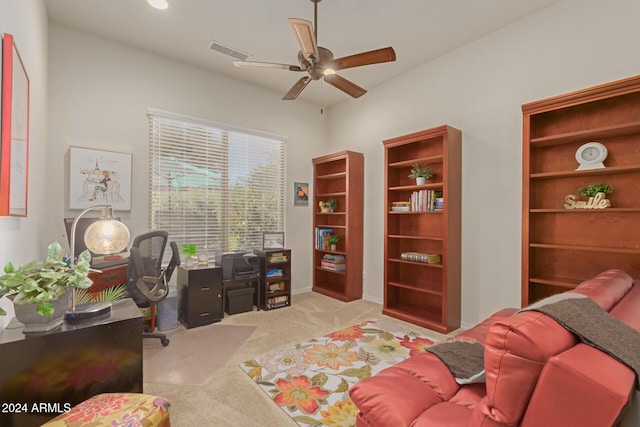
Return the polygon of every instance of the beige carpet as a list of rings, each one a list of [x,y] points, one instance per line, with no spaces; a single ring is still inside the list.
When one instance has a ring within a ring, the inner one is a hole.
[[[158,339],[145,338],[143,342],[144,366],[143,364],[144,383],[158,383],[182,385],[205,385],[239,348],[257,328],[253,326],[230,326],[217,323],[190,329],[186,329],[181,325],[174,330],[158,331],[166,334],[170,340],[170,344],[164,348]]]
[[[256,311],[225,316],[219,326],[248,326],[257,328],[221,368],[216,371],[204,386],[160,383],[152,383],[145,377],[144,392],[166,397],[171,404],[171,427],[199,427],[204,426],[227,427],[254,427],[259,426],[296,427],[296,423],[278,407],[273,402],[239,367],[241,363],[271,350],[275,350],[374,318],[382,318],[398,324],[398,326],[442,338],[446,336],[382,315],[380,304],[362,300],[346,303],[311,292],[292,296],[292,306],[269,311]],[[159,342],[146,343],[144,347],[161,346]],[[145,350],[145,365],[150,352]],[[204,344],[194,343],[192,350]],[[195,328],[188,331],[196,331],[201,328]],[[169,346],[175,345],[173,340]]]

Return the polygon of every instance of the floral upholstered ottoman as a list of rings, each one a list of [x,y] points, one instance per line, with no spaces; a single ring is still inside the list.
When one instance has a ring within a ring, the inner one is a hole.
[[[157,396],[135,393],[104,393],[92,397],[71,408],[69,412],[60,415],[43,425],[43,427],[77,427],[89,425],[94,426],[117,426],[170,427],[170,404],[166,399]]]

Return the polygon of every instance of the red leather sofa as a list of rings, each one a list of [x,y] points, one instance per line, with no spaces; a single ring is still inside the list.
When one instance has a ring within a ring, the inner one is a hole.
[[[504,309],[452,339],[474,339],[484,345],[485,382],[459,385],[445,364],[431,352],[421,353],[354,385],[348,393],[359,410],[356,426],[389,427],[457,426],[596,427],[620,425],[638,425],[637,413],[631,404],[636,378],[633,370],[604,352],[579,342],[577,337],[555,321],[541,312]],[[605,310],[640,332],[640,282],[619,270],[609,270],[567,292],[583,294],[594,301]]]

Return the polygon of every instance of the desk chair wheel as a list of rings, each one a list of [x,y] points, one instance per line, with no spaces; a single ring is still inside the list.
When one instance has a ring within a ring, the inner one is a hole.
[[[161,344],[164,346],[168,346],[170,341],[169,339],[165,338],[163,339],[161,339]]]

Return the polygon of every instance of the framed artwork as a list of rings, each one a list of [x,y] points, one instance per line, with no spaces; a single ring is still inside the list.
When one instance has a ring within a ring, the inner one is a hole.
[[[294,206],[308,206],[308,188],[309,184],[301,182],[294,182]]]
[[[85,209],[90,206],[100,204],[111,204],[114,210],[127,211],[131,210],[132,158],[131,153],[124,153],[76,147],[70,147],[69,162],[69,209]]]
[[[27,216],[28,184],[28,145],[29,123],[29,80],[12,35],[5,33],[2,42],[2,83],[0,156],[0,216]]]

